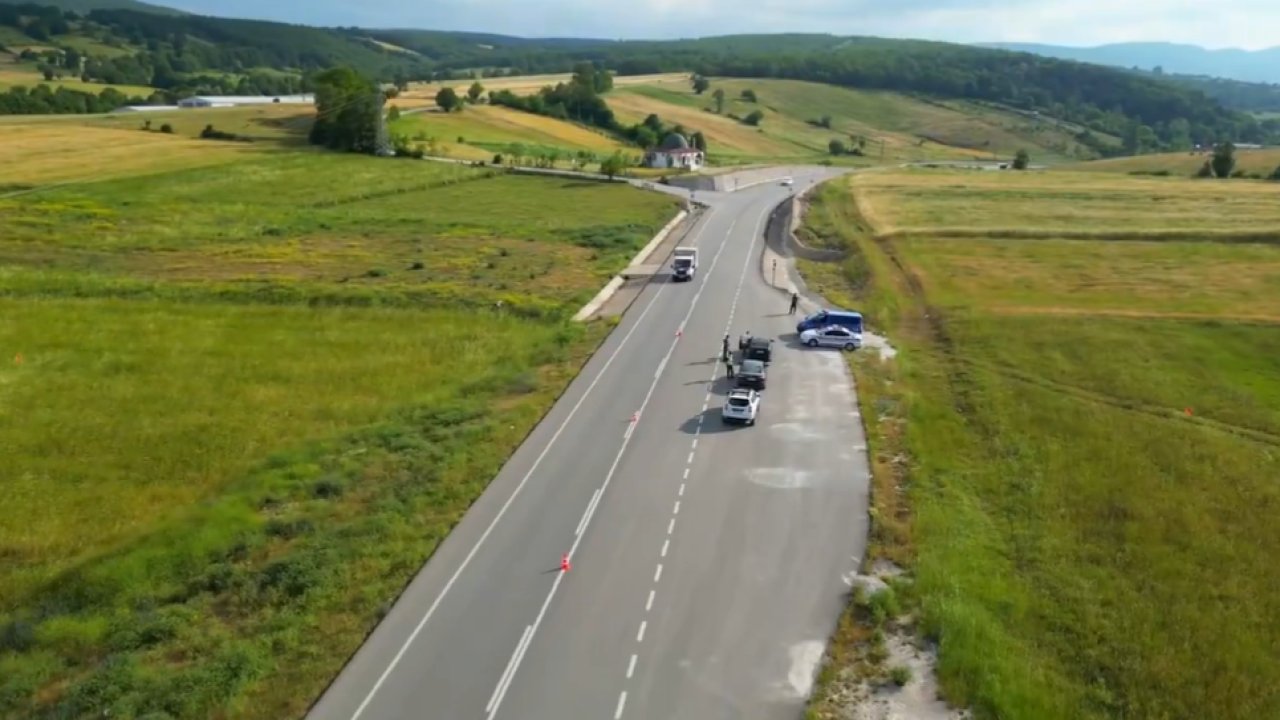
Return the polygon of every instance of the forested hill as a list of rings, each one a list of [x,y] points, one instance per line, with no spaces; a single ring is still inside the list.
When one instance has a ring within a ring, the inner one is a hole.
[[[565,72],[584,59],[623,75],[687,70],[712,76],[788,78],[946,98],[965,98],[994,102],[1075,122],[1099,133],[1123,136],[1130,151],[1181,147],[1224,140],[1264,142],[1280,128],[1228,109],[1196,89],[1123,70],[1020,53],[944,43],[810,34],[746,35],[674,41],[615,41],[580,39],[528,39],[472,33],[313,27],[187,15],[174,16],[125,10],[92,10],[86,17],[49,8],[0,4],[0,22],[67,53],[66,67],[77,64],[82,53],[58,38],[74,33],[130,52],[87,58],[83,70],[90,80],[188,90],[202,72],[209,83],[220,73],[242,84],[238,92],[282,92],[291,91],[305,73],[344,64],[378,80],[403,82],[477,71],[493,74]],[[1086,132],[1080,142],[1096,140]]]
[[[445,68],[506,67],[522,74],[563,71],[573,62],[589,60],[627,75],[690,70],[708,76],[787,78],[940,97],[981,99],[1080,123],[1099,132],[1128,137],[1129,150],[1181,147],[1229,139],[1241,142],[1260,142],[1280,135],[1280,127],[1228,109],[1198,89],[1160,78],[1118,69],[1019,53],[944,43],[804,34],[731,36],[666,42],[602,41],[595,43],[540,42],[491,37],[467,48],[448,34],[417,31],[373,32],[373,37],[415,50]]]

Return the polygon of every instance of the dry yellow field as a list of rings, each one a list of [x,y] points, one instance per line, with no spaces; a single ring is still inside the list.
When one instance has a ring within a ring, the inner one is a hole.
[[[545,87],[567,82],[573,77],[566,73],[495,78],[482,78],[478,79],[487,92],[491,90],[507,90],[519,94],[531,94]],[[462,95],[476,79],[467,79],[454,81],[431,83],[414,83],[399,97],[413,100],[426,101],[433,105],[436,93],[442,88],[447,86],[452,87]],[[688,74],[682,73],[627,76],[614,76],[614,87],[624,87],[633,85],[675,82],[687,83]]]
[[[665,102],[639,94],[614,92],[606,98],[620,122],[627,124],[641,122],[650,114],[656,114],[667,124],[680,124],[691,130],[696,130],[705,134],[710,152],[725,151],[738,155],[759,156],[797,156],[805,153],[795,145],[772,137],[759,128],[749,126],[732,119],[694,108]]]
[[[1108,159],[1063,166],[1057,169],[1092,172],[1143,173],[1167,172],[1173,175],[1190,176],[1199,170],[1206,160],[1210,159],[1212,153],[1162,153],[1157,154]],[[1237,169],[1248,173],[1269,176],[1280,164],[1280,148],[1268,148],[1257,150],[1236,150]]]
[[[1263,228],[1280,228],[1280,208],[1274,184],[1239,180],[1227,182],[1184,178],[1138,178],[1108,174],[923,170],[901,170],[867,174],[852,178],[861,212],[877,233],[926,232],[933,235],[978,235],[1083,237],[1112,235],[1153,236],[1199,233],[1208,236],[1245,232],[1261,233]]]
[[[94,181],[183,168],[214,165],[231,161],[255,148],[249,144],[211,141],[160,133],[90,126],[67,122],[0,123],[0,167],[4,167],[3,180],[4,184],[34,184],[75,181]]]

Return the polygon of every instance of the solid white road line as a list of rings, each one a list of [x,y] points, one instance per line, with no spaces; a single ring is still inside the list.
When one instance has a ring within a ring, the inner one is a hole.
[[[680,327],[684,327],[696,306],[705,287],[707,277],[713,272],[724,249],[728,244],[728,238],[737,222],[735,218],[715,255],[698,291],[695,295]],[[553,599],[566,573],[557,573],[552,585],[534,621],[530,635],[530,642],[540,626]],[[635,422],[630,425],[617,454],[599,490],[602,498],[610,483],[631,440],[630,430],[639,423]],[[637,417],[642,417],[655,391],[661,376],[655,376],[637,412]],[[590,520],[573,542],[568,553],[569,558],[573,556],[585,536],[585,532]],[[665,365],[679,344],[680,338],[677,334],[661,362]],[[492,720],[501,706],[502,695],[501,694],[488,712],[488,720]],[[522,651],[516,658],[508,683],[514,678],[524,654]],[[646,311],[653,306],[651,302]]]
[[[636,654],[631,652],[631,662],[627,664],[627,679],[630,680],[632,675],[636,675]]]
[[[623,714],[627,697],[627,693],[624,689],[620,694],[617,706],[615,711],[614,720],[620,720]]]
[[[526,626],[521,638],[513,652],[511,657],[486,707],[486,713],[494,706],[500,696],[505,693],[516,659],[521,653],[523,648],[527,645],[532,631],[532,626]]]
[[[600,497],[600,488],[593,493],[592,497],[584,511],[583,515],[574,535],[581,535],[594,512]]]

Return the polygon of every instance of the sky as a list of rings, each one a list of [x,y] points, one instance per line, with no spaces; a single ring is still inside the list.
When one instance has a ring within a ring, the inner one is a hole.
[[[530,37],[654,38],[661,39],[743,33],[809,32],[931,39],[958,42],[1035,42],[1078,46],[1131,41],[1170,41],[1216,48],[1260,49],[1280,44],[1280,0],[628,0],[319,0],[153,0],[158,3],[198,13],[323,25],[479,31]]]

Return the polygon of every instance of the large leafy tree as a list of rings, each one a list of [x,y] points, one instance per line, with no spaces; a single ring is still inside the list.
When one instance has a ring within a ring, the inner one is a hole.
[[[377,85],[351,68],[343,67],[325,71],[315,76],[315,99],[317,114],[309,138],[311,143],[349,152],[372,153],[376,151],[379,125],[381,121],[383,97]]]

